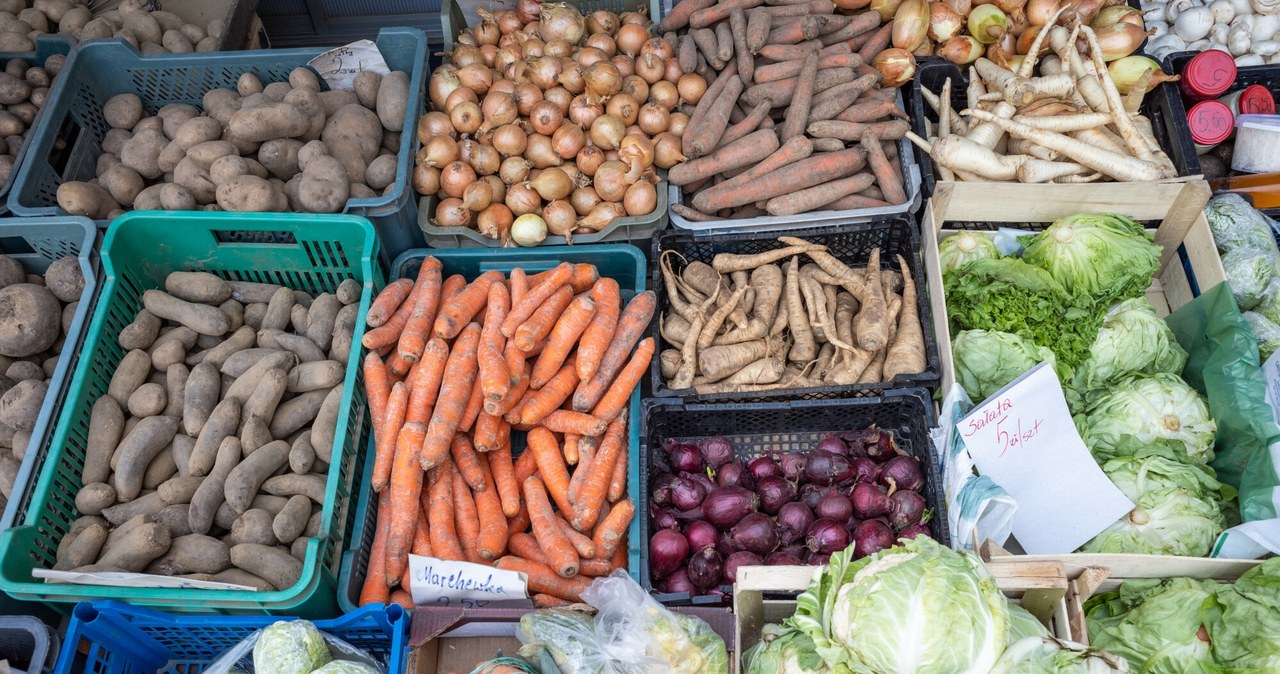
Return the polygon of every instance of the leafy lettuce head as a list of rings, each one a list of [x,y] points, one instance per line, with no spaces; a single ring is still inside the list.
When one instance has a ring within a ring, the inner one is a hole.
[[[1216,539],[1226,526],[1226,518],[1218,501],[1203,494],[1177,487],[1145,491],[1135,501],[1135,508],[1082,546],[1081,552],[1153,554],[1185,556],[1207,556]]]
[[[277,621],[262,630],[253,648],[254,671],[264,674],[308,674],[328,663],[332,657],[324,636],[311,622],[305,620]]]
[[[1219,251],[1223,253],[1240,248],[1247,248],[1276,254],[1276,245],[1271,224],[1268,218],[1250,204],[1242,195],[1227,193],[1212,198],[1205,209],[1205,214]]]
[[[1280,670],[1280,558],[1271,558],[1243,574],[1233,585],[1218,585],[1212,604],[1206,612],[1206,625],[1218,664],[1237,670],[1275,672]]]
[[[1133,671],[1148,674],[1188,674],[1220,671],[1214,663],[1203,615],[1205,606],[1211,605],[1216,583],[1188,578],[1125,580],[1118,591],[1096,596],[1086,603],[1086,622],[1092,646],[1124,657]]]
[[[1047,361],[1052,365],[1056,363],[1053,352],[1015,334],[981,329],[961,331],[953,341],[953,355],[957,381],[975,402],[983,400],[1041,362]]]
[[[1000,251],[990,237],[964,230],[941,240],[938,245],[938,251],[942,272],[957,268],[970,261],[977,259],[996,259],[1001,257]]]
[[[1222,262],[1228,284],[1241,311],[1247,311],[1259,306],[1267,298],[1267,292],[1277,272],[1277,261],[1273,254],[1262,252],[1255,249],[1238,248],[1223,255]]]
[[[1217,427],[1202,396],[1176,375],[1165,373],[1130,377],[1116,382],[1104,393],[1090,400],[1084,412],[1076,417],[1076,425],[1085,443],[1097,458],[1103,460],[1126,453],[1132,448],[1162,440],[1175,440],[1178,459],[1205,464],[1214,458],[1214,440]]]
[[[751,648],[743,656],[744,674],[827,674],[831,671],[816,651],[813,641],[806,633],[794,628],[769,624],[764,626],[762,641]]]
[[[1115,304],[1107,311],[1100,330],[1090,349],[1088,358],[1074,370],[1073,386],[1083,394],[1103,388],[1107,383],[1128,374],[1181,373],[1187,358],[1187,352],[1180,346],[1168,325],[1156,315],[1155,310],[1143,296]]]
[[[1051,636],[1049,631],[1036,617],[1016,603],[1009,601],[1008,606],[1010,619],[1008,635],[1008,643],[1011,644],[1027,637],[1047,637]]]
[[[1126,674],[1130,671],[1124,658],[1113,654],[1089,648],[1082,644],[1059,640],[1048,636],[1025,638],[1011,644],[989,674]]]
[[[1019,238],[1024,247],[1023,260],[1048,271],[1068,292],[1091,296],[1107,302],[1141,296],[1150,284],[1152,276],[1158,269],[1161,248],[1152,243],[1152,236],[1144,231],[1141,224],[1123,215],[1103,214],[1079,214],[1059,219],[1039,234]]]
[[[1251,311],[1242,312],[1242,317],[1248,325],[1256,340],[1259,348],[1260,357],[1264,360],[1280,348],[1280,324],[1276,323],[1259,313]]]

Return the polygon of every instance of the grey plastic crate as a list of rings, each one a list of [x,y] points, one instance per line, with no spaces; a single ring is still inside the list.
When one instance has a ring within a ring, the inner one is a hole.
[[[576,7],[583,14],[598,10],[606,10],[618,13],[638,11],[642,8],[647,8],[651,19],[657,23],[660,16],[659,0],[565,0],[565,3]],[[468,26],[464,10],[455,0],[443,0],[440,12],[440,20],[444,46],[446,52],[451,50],[454,41],[460,32]],[[505,7],[484,4],[483,6],[494,11]],[[514,8],[513,4],[505,8]]]
[[[6,660],[11,671],[32,674],[48,674],[52,672],[59,652],[59,635],[44,623],[34,617],[22,616],[0,616],[0,660]]]

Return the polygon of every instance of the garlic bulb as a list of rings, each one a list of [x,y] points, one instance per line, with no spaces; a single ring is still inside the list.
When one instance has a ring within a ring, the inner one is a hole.
[[[1249,53],[1252,41],[1252,37],[1250,32],[1241,28],[1231,29],[1226,44],[1229,52],[1234,56],[1240,56]]]
[[[1213,15],[1207,7],[1191,7],[1181,12],[1174,23],[1174,31],[1185,41],[1192,42],[1206,37],[1214,24]]]

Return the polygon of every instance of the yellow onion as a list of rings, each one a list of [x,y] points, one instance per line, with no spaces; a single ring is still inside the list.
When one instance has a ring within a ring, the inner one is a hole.
[[[993,0],[993,4],[994,4],[1007,14],[1011,14],[1015,12],[1020,12],[1028,0]]]
[[[892,46],[914,52],[925,40],[930,26],[930,11],[927,0],[903,0],[895,12],[892,31]]]
[[[412,179],[414,189],[418,194],[427,196],[437,194],[440,190],[440,169],[435,167],[430,167],[419,164],[414,167]]]
[[[669,132],[663,132],[654,137],[654,164],[661,169],[668,169],[687,159],[682,153],[681,141],[679,137]]]
[[[1042,26],[1048,24],[1060,7],[1060,0],[1029,0],[1023,9],[1031,26]]]
[[[495,12],[494,19],[503,34],[513,33],[521,30],[524,23],[517,14],[516,12],[508,10]]]
[[[944,3],[936,1],[929,3],[930,16],[927,34],[930,39],[937,42],[943,42],[957,34],[964,26],[964,18]]]
[[[542,199],[547,200],[562,199],[567,197],[574,187],[571,180],[566,173],[558,168],[552,167],[544,170],[536,177],[525,184],[534,189]]]
[[[440,177],[441,189],[448,197],[461,198],[465,191],[466,187],[476,181],[477,176],[473,168],[463,161],[459,160],[444,166]]]
[[[1091,24],[1093,28],[1100,29],[1118,23],[1128,23],[1140,28],[1145,28],[1142,11],[1127,5],[1117,5],[1103,8]]]
[[[468,45],[456,45],[450,56],[450,62],[459,67],[475,63],[483,63],[483,54],[478,46]]]
[[[1060,16],[1060,24],[1066,26],[1072,25],[1077,21],[1084,24],[1091,23],[1108,0],[1064,0],[1061,5],[1067,8]]]
[[[586,88],[595,100],[602,101],[615,94],[621,89],[623,77],[616,64],[610,61],[603,61],[590,65],[583,73]]]
[[[540,15],[541,5],[540,0],[517,0],[515,11],[521,21],[527,24],[538,21]]]
[[[435,166],[443,166],[459,159],[460,154],[457,142],[450,137],[441,135],[429,138],[422,146],[418,153],[416,160],[418,164],[430,167]]]
[[[617,53],[616,43],[610,34],[603,32],[596,32],[587,37],[586,47],[598,49],[607,58],[611,57]]]
[[[869,5],[870,10],[879,13],[883,23],[887,23],[893,20],[898,8],[903,0],[872,0]]]
[[[517,245],[526,247],[537,246],[545,240],[547,233],[547,226],[545,221],[539,216],[533,213],[525,213],[516,218],[511,227],[511,238]],[[546,16],[546,8],[550,5],[544,5],[543,15]]]
[[[511,212],[517,216],[536,212],[541,206],[541,198],[533,188],[529,187],[523,182],[509,185],[504,202]]]
[[[550,233],[559,236],[563,236],[567,239],[571,238],[571,232],[575,228],[577,220],[577,214],[571,203],[565,199],[557,199],[549,202],[543,207],[542,216]]]
[[[459,68],[457,73],[458,79],[463,86],[472,90],[478,95],[484,95],[493,82],[494,76],[493,70],[479,62]]]
[[[518,106],[513,96],[507,93],[490,91],[486,96],[481,106],[485,118],[480,128],[481,133],[495,128],[515,121],[518,115]]]
[[[880,72],[882,77],[880,84],[886,87],[897,87],[910,81],[914,75],[916,68],[915,57],[909,51],[899,48],[890,48],[880,52],[872,61],[871,66]]]
[[[577,44],[583,35],[585,26],[584,19],[575,6],[563,3],[544,3],[541,8],[538,31],[544,41],[549,42],[556,40],[562,40],[571,45]]]
[[[593,102],[586,95],[579,95],[572,100],[569,107],[568,118],[573,122],[584,127],[589,127],[600,115],[604,114],[604,106]]]
[[[1029,52],[1036,37],[1043,26],[1041,25],[1031,25],[1018,36],[1016,41],[1015,48],[1016,53],[1024,55]],[[1047,40],[1042,42],[1042,51],[1050,47]]]
[[[605,10],[598,10],[593,12],[586,17],[586,27],[589,32],[610,35],[615,34],[621,25],[619,18],[615,13]]]
[[[1147,37],[1149,33],[1142,28],[1126,22],[1120,22],[1104,27],[1095,29],[1096,37],[1101,48],[1104,61],[1111,62],[1130,55],[1135,51]]]
[[[657,194],[655,186],[647,180],[640,180],[628,187],[623,199],[623,205],[627,214],[633,216],[646,215],[653,212],[657,205]]]
[[[451,197],[440,200],[435,211],[435,221],[438,226],[466,226],[470,224],[472,217],[472,211],[466,207],[460,198]]]
[[[644,26],[636,24],[626,24],[619,28],[615,39],[619,52],[628,56],[633,57],[639,54],[645,43],[651,36],[649,32]]]
[[[477,180],[466,187],[463,194],[462,199],[463,203],[469,210],[477,212],[484,210],[491,204],[493,197],[492,187],[487,181]]]
[[[1164,73],[1159,64],[1151,58],[1139,55],[1131,55],[1112,61],[1108,67],[1108,71],[1119,92],[1127,95],[1148,70],[1154,73],[1150,87],[1176,78]]]
[[[446,100],[451,93],[462,86],[457,74],[458,68],[450,64],[446,64],[434,70],[429,80],[428,91],[430,99],[434,107],[441,110],[445,109]]]
[[[455,129],[461,134],[472,134],[478,131],[483,121],[483,114],[480,108],[475,102],[464,101],[455,105],[449,112],[450,119]]]
[[[604,152],[593,145],[585,145],[579,151],[575,158],[575,164],[580,172],[588,177],[593,176],[598,168],[605,160]]]
[[[456,133],[447,114],[437,110],[426,112],[419,120],[417,127],[417,134],[420,143],[425,144],[430,137],[437,135],[446,135],[451,137]]]
[[[452,111],[457,104],[464,102],[478,103],[480,101],[473,90],[463,87],[453,91],[447,98],[443,109],[446,111]]]
[[[606,104],[605,110],[606,114],[613,115],[621,119],[624,125],[629,125],[634,124],[638,116],[640,105],[634,98],[626,94],[618,94],[610,97]]]
[[[527,82],[517,84],[512,95],[515,99],[517,104],[517,108],[520,115],[527,116],[531,113],[535,105],[544,99],[542,90],[532,83]]]
[[[523,157],[516,156],[512,156],[503,160],[500,166],[498,175],[502,181],[507,184],[523,183],[528,177],[533,164]]]
[[[605,114],[599,116],[592,122],[589,133],[592,143],[606,151],[617,149],[625,133],[626,126],[617,116]]]
[[[976,7],[969,13],[967,25],[970,35],[983,44],[992,44],[1008,31],[1008,19],[1004,12],[994,5],[984,4]]]
[[[617,202],[604,201],[598,204],[582,219],[577,223],[580,227],[599,232],[616,219],[626,214],[623,205]]]
[[[585,216],[589,214],[594,207],[602,201],[592,186],[584,186],[574,190],[570,197],[570,201],[576,213],[580,216]]]
[[[639,163],[642,168],[647,168],[653,165],[655,160],[655,149],[653,141],[644,135],[629,134],[622,139],[620,144],[619,155],[623,161],[631,161],[634,157]]]
[[[573,159],[586,143],[586,135],[581,125],[571,124],[563,124],[555,130],[551,137],[553,149],[557,155],[566,160]]]
[[[500,241],[505,245],[510,244],[510,231],[514,217],[509,208],[501,203],[493,203],[476,216],[476,229],[482,234],[489,238]]]

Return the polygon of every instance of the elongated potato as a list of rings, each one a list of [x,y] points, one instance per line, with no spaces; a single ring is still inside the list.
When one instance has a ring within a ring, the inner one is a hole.
[[[208,533],[212,526],[215,514],[225,501],[225,482],[232,469],[241,461],[241,442],[235,437],[226,437],[219,448],[214,466],[203,480],[190,499],[189,524],[192,531],[196,533]]]
[[[237,512],[242,513],[248,510],[261,485],[273,474],[287,463],[290,446],[286,441],[275,441],[258,449],[240,462],[228,475],[224,489],[227,503]]]
[[[233,398],[228,398],[221,401],[214,409],[198,436],[192,453],[188,460],[188,474],[199,477],[207,475],[214,465],[218,451],[225,439],[238,431],[241,414],[241,402]]]
[[[228,332],[230,328],[230,318],[216,307],[184,301],[159,290],[148,290],[143,293],[143,302],[148,311],[160,318],[173,321],[189,328],[200,334],[220,336]]]
[[[120,502],[128,502],[137,497],[141,489],[146,469],[159,452],[169,445],[177,431],[178,419],[171,417],[155,416],[141,420],[133,430],[124,437],[116,451],[118,460],[112,480]]]
[[[139,572],[145,569],[150,562],[164,554],[170,547],[171,539],[169,532],[163,524],[154,523],[141,525],[133,529],[118,541],[107,546],[95,564],[99,566],[115,567],[128,571]]]
[[[111,475],[111,459],[122,436],[125,421],[123,411],[116,399],[109,395],[104,395],[95,402],[91,410],[87,440],[86,455],[81,475],[82,484],[105,483]]]
[[[195,533],[171,539],[171,545],[166,553],[148,565],[147,572],[165,575],[179,575],[193,573],[217,573],[231,567],[230,550],[227,545],[215,538],[202,534]]]
[[[287,553],[272,547],[249,544],[242,544],[232,547],[230,555],[232,563],[237,567],[267,581],[277,589],[288,589],[298,582],[302,573],[302,563]]]
[[[218,402],[221,389],[221,376],[217,368],[205,361],[192,368],[184,394],[183,418],[183,429],[188,436],[198,437],[204,425]]]

